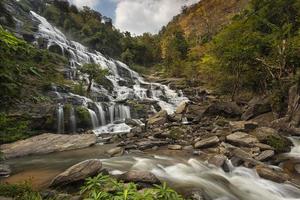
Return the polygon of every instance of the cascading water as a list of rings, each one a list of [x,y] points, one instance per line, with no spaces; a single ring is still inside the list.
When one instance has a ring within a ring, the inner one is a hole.
[[[101,160],[105,168],[110,170],[114,174],[119,174],[129,170],[146,171],[152,172],[155,175],[162,181],[166,181],[178,190],[183,192],[198,191],[207,199],[214,200],[295,200],[300,198],[300,190],[293,186],[286,184],[280,184],[260,178],[254,170],[243,167],[229,167],[231,171],[227,173],[220,169],[203,162],[193,159],[186,160],[160,156],[137,157],[125,156]]]
[[[63,33],[49,23],[46,19],[31,11],[32,16],[40,22],[39,27],[39,31],[35,34],[36,40],[43,38],[48,41],[47,48],[49,48],[53,45],[58,45],[62,50],[63,54],[68,55],[70,66],[66,68],[65,74],[68,74],[68,78],[77,81],[85,77],[86,76],[81,74],[77,71],[84,63],[95,63],[100,65],[102,69],[107,69],[111,72],[106,78],[113,84],[113,91],[109,91],[101,85],[94,83],[92,89],[93,96],[105,96],[110,100],[108,109],[109,113],[105,114],[103,109],[101,110],[99,106],[96,111],[99,115],[99,117],[102,126],[107,124],[103,117],[104,116],[109,115],[110,127],[117,121],[116,126],[126,128],[127,131],[129,129],[125,124],[121,125],[119,121],[131,117],[129,107],[121,104],[118,102],[125,102],[129,99],[142,100],[149,100],[152,102],[156,103],[170,114],[174,112],[179,103],[188,99],[184,97],[180,93],[170,89],[169,87],[156,83],[151,83],[144,81],[142,77],[123,63],[103,56],[102,54],[96,51],[92,51],[79,43],[74,41],[68,40]],[[94,110],[91,114],[92,121],[95,120]],[[98,127],[96,121],[93,121],[94,127]],[[98,104],[102,102],[94,102],[91,100],[94,104]],[[71,95],[69,93],[63,96]],[[112,128],[118,130],[120,128]],[[96,132],[100,133],[100,129]]]
[[[106,114],[101,104],[100,103],[96,103],[96,108],[97,106],[99,116],[100,122],[102,126],[106,125]]]
[[[76,120],[74,107],[72,106],[70,109],[70,129],[72,133],[75,133],[76,131]]]
[[[290,137],[289,139],[291,140],[294,146],[291,150],[291,152],[287,153],[287,155],[292,157],[296,157],[300,158],[300,137]]]
[[[93,128],[93,129],[97,129],[95,128],[99,127],[99,123],[98,118],[96,114],[93,110],[89,109],[88,109],[90,116]]]
[[[64,109],[63,111],[64,106],[61,104],[59,104],[57,110],[57,131],[59,134],[64,133]]]

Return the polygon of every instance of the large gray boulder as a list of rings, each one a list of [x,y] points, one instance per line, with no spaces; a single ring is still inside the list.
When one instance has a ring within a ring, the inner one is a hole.
[[[259,176],[265,179],[267,179],[278,183],[282,183],[289,180],[290,179],[289,175],[280,170],[278,170],[261,165],[258,165],[256,168],[256,170]]]
[[[236,132],[232,134],[231,134],[226,137],[226,141],[232,144],[240,146],[245,146],[249,147],[254,146],[255,143],[259,143],[258,139],[255,137],[249,134],[242,132]]]
[[[60,174],[55,177],[52,181],[50,185],[52,187],[64,186],[69,184],[72,183],[86,179],[86,178],[94,176],[100,173],[102,166],[102,164],[100,160],[92,159],[94,160],[87,160],[77,164],[67,169],[67,170]]]
[[[96,135],[92,134],[72,135],[68,135],[56,134],[46,133],[44,134],[27,139],[8,144],[1,145],[0,148],[6,159],[17,157],[32,155],[37,155],[70,150],[79,149],[91,146],[95,144],[97,140]]]

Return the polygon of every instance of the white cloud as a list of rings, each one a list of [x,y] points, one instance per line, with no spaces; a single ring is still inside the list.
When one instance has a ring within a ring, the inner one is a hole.
[[[94,8],[99,4],[100,0],[70,0],[70,2],[80,8],[84,7],[82,6],[87,6],[91,8]]]
[[[119,0],[117,4],[115,24],[116,27],[123,31],[128,31],[135,34],[139,35],[145,32],[156,33],[160,30],[162,26],[167,24],[173,17],[181,12],[182,6],[186,5],[190,5],[200,1],[201,0]]]

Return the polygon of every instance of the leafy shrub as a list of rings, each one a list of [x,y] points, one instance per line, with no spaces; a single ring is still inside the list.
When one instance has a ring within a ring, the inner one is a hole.
[[[15,184],[11,185],[7,184],[0,184],[0,196],[9,197],[11,197],[17,200],[42,200],[41,196],[36,192],[32,190],[31,185],[27,182],[25,182],[21,184]]]
[[[30,135],[28,128],[28,121],[18,120],[10,118],[7,117],[6,114],[2,113],[0,113],[0,143],[7,143],[12,142],[29,137]]]

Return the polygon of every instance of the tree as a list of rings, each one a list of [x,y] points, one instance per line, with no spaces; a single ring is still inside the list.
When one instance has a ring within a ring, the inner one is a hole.
[[[83,65],[80,70],[81,72],[88,75],[88,84],[87,91],[88,95],[90,93],[93,82],[94,81],[101,82],[105,77],[109,73],[107,69],[102,69],[100,65],[92,63],[88,63]]]

